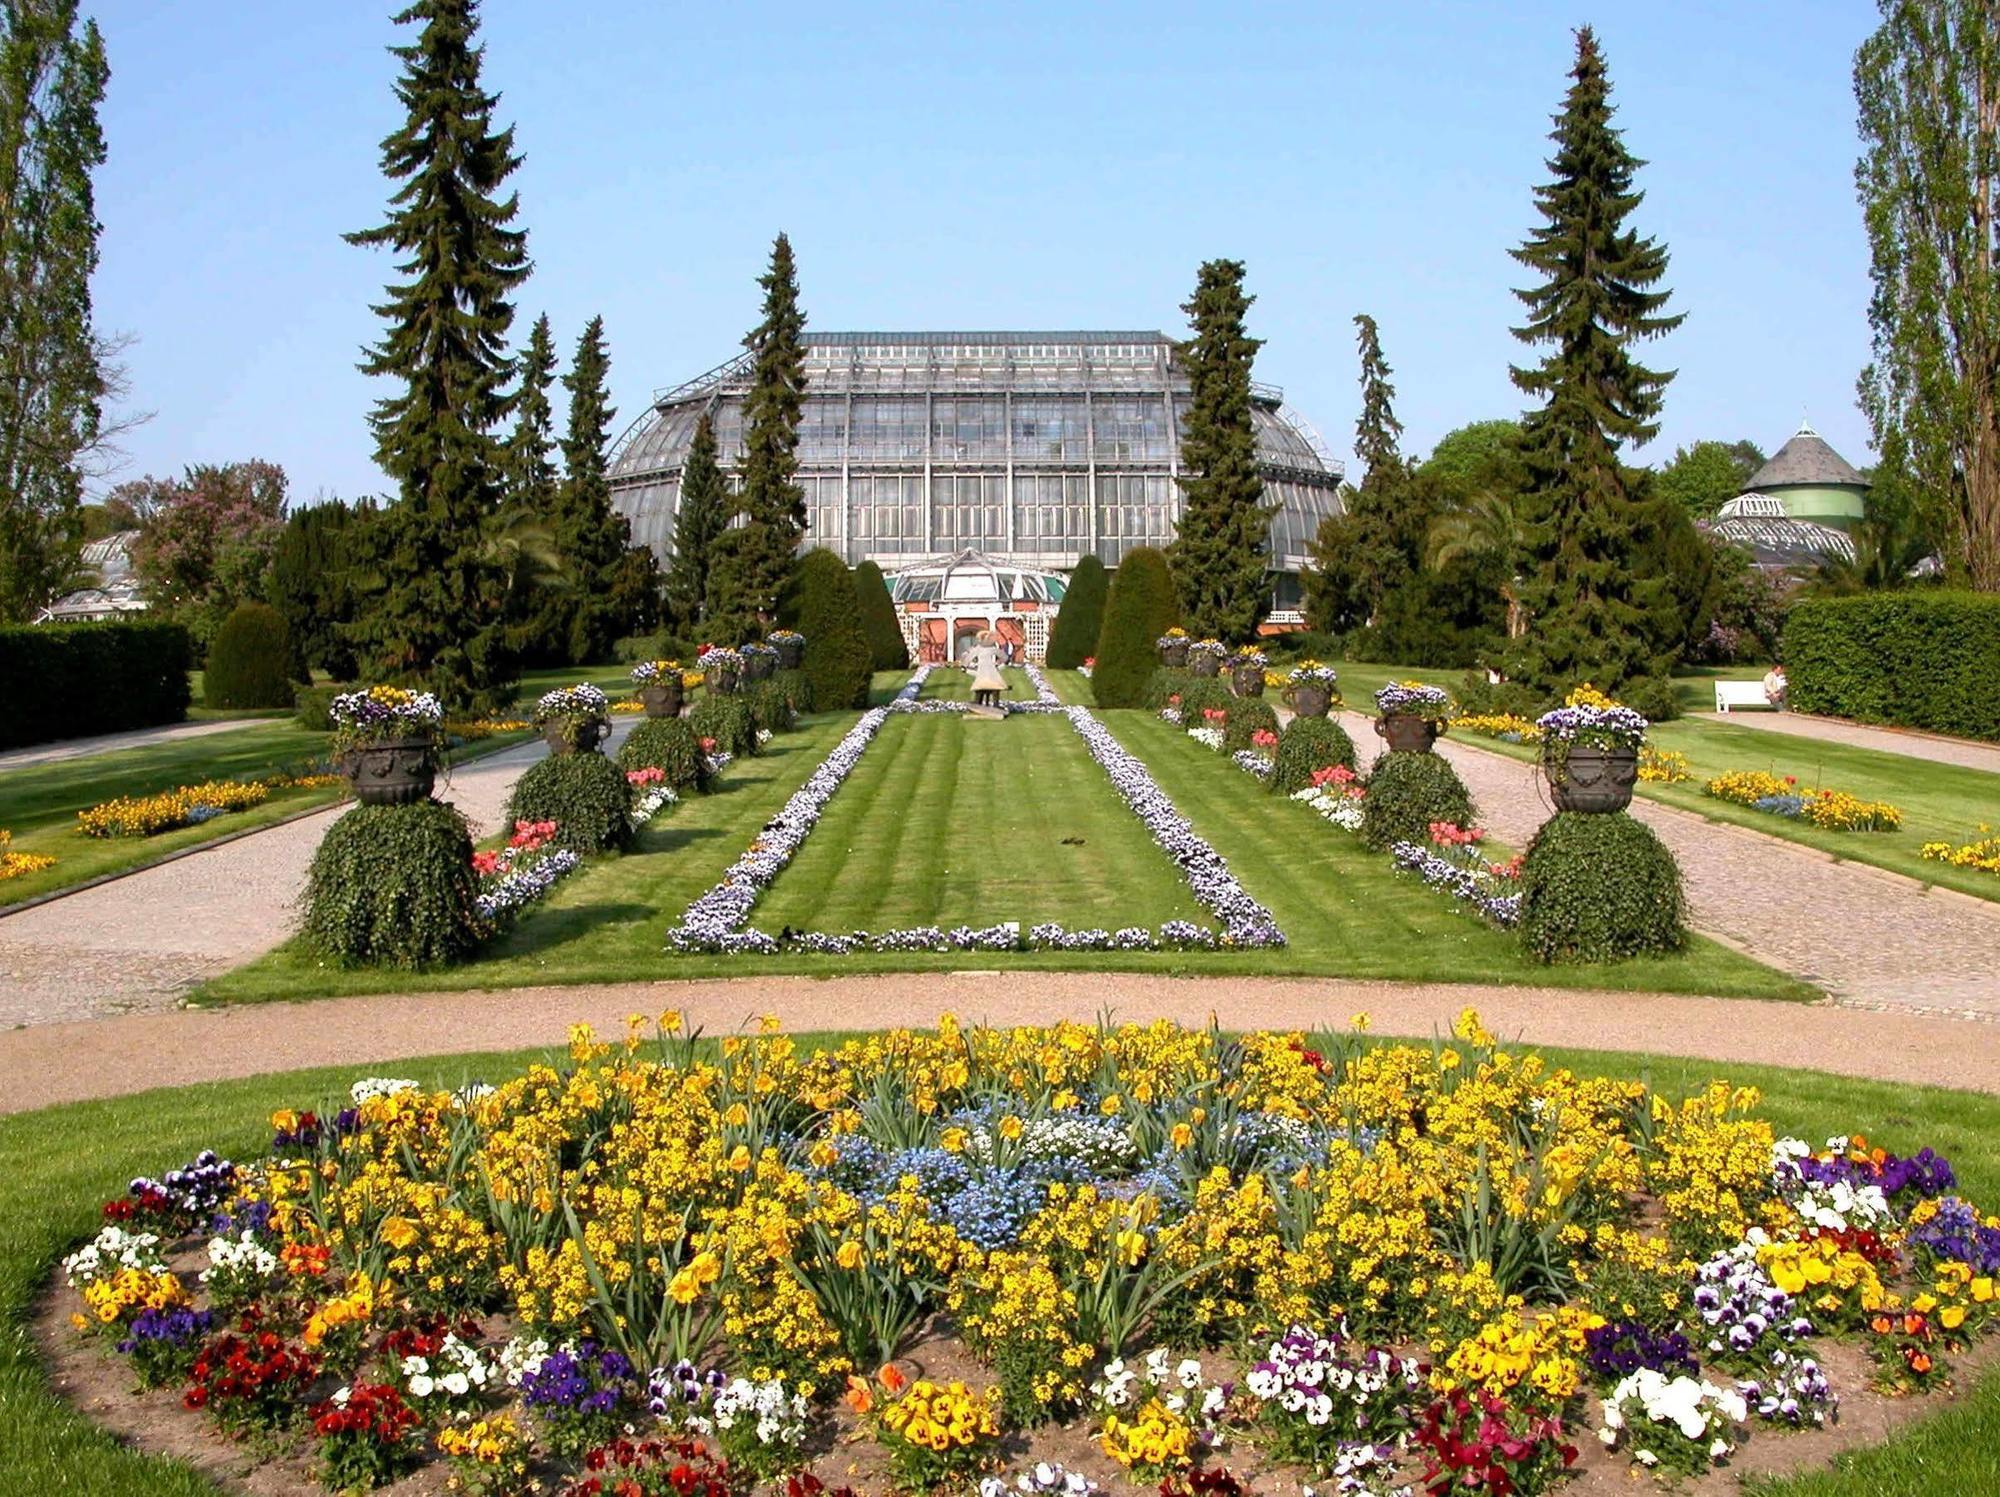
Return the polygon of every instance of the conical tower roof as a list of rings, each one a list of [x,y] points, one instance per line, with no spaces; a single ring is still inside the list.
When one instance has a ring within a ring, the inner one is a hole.
[[[1746,493],[1788,486],[1836,486],[1867,487],[1867,480],[1806,423],[1752,476],[1745,488]]]

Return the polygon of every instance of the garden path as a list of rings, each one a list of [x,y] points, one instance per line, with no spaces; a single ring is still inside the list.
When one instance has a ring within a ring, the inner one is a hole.
[[[1949,893],[1927,893],[1914,880],[1860,863],[1836,861],[1827,853],[1637,798],[1631,813],[1654,830],[1682,864],[1695,928],[1823,989],[1844,1006],[1908,1011],[2000,1021],[2000,907]],[[1535,766],[1449,737],[1438,744],[1472,791],[1484,827],[1517,849],[1524,848],[1551,808]],[[1371,717],[1346,712],[1342,717],[1365,762],[1378,745]]]
[[[313,852],[332,823],[349,808],[343,804],[0,918],[0,1026],[30,1025],[171,1007],[194,984],[276,947],[288,936]],[[455,774],[440,793],[464,811],[480,836],[497,826],[516,777],[547,752],[538,739],[477,761]],[[614,720],[614,750],[635,719]]]
[[[1001,1025],[1084,1019],[1108,1010],[1121,1020],[1280,1028],[1345,1027],[1357,1011],[1370,1014],[1372,1032],[1422,1037],[1447,1031],[1460,1009],[1474,1005],[1492,1030],[1513,1042],[1630,1051],[1727,1063],[1809,1067],[1851,1076],[2000,1093],[2000,1044],[1967,1043],[1991,1034],[1949,1018],[1770,1002],[1583,990],[1313,979],[1181,978],[1131,973],[1015,972],[999,983],[989,971],[819,978],[771,977],[322,999],[305,1009],[273,1004],[143,1014],[34,1026],[0,1034],[0,1115],[59,1103],[322,1065],[339,1065],[355,1076],[393,1071],[399,1058],[563,1046],[572,1022],[589,1022],[606,1038],[623,1034],[627,1014],[679,1009],[688,1023],[714,1034],[735,1032],[755,1016],[773,1014],[792,1032],[932,1025],[942,1011]]]
[[[1748,710],[1720,714],[1709,712],[1692,714],[1702,721],[1770,731],[2000,774],[2000,746],[1939,735],[1850,722],[1846,720],[1787,712]]]
[[[0,752],[0,772],[13,769],[86,757],[91,755],[147,746],[245,728],[283,720],[264,717],[248,717],[184,722],[97,736],[62,740]]]

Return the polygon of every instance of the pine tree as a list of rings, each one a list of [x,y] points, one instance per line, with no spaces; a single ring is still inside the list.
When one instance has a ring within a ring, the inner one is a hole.
[[[796,482],[798,433],[804,386],[804,316],[799,307],[795,264],[788,238],[782,233],[775,240],[768,270],[758,281],[764,292],[762,321],[744,341],[755,357],[752,384],[744,407],[745,451],[738,508],[746,523],[726,535],[712,576],[712,593],[719,587],[715,611],[738,638],[753,634],[774,619],[778,597],[790,577],[807,522],[804,488]]]
[[[1181,434],[1183,506],[1170,556],[1181,611],[1194,634],[1234,643],[1250,641],[1270,605],[1266,557],[1271,506],[1264,504],[1250,403],[1252,365],[1261,341],[1248,336],[1244,319],[1253,300],[1243,290],[1244,266],[1240,261],[1212,260],[1201,266],[1195,296],[1184,306],[1195,335],[1178,349],[1189,370],[1193,398]]]
[[[1352,319],[1356,327],[1361,366],[1362,406],[1357,422],[1355,452],[1364,469],[1363,489],[1386,486],[1403,465],[1399,446],[1402,424],[1393,411],[1395,389],[1389,378],[1393,372],[1382,350],[1377,322],[1369,314],[1358,314]]]
[[[727,523],[729,498],[717,460],[717,445],[712,416],[705,411],[699,419],[681,475],[675,523],[673,560],[666,581],[667,604],[673,629],[692,633],[704,618],[714,544]]]
[[[383,174],[397,184],[385,224],[346,237],[357,246],[393,249],[408,280],[388,287],[388,299],[376,307],[387,329],[361,366],[365,372],[401,382],[401,392],[378,401],[371,417],[379,463],[399,484],[399,501],[385,514],[377,551],[381,588],[354,632],[370,669],[379,676],[423,679],[452,706],[498,702],[513,682],[513,660],[504,629],[505,577],[486,545],[485,528],[502,495],[507,453],[492,432],[507,412],[512,365],[505,348],[514,313],[509,296],[529,275],[525,232],[508,227],[518,214],[518,195],[497,196],[519,163],[511,128],[493,129],[495,97],[481,88],[476,0],[417,0],[395,19],[422,27],[416,42],[391,49],[404,66],[396,90],[408,116],[381,144]]]
[[[1535,190],[1542,221],[1514,257],[1544,278],[1540,285],[1516,293],[1528,309],[1528,323],[1514,334],[1551,350],[1538,367],[1513,369],[1516,386],[1545,403],[1524,420],[1524,605],[1532,622],[1509,654],[1509,673],[1550,694],[1587,679],[1607,691],[1671,665],[1648,621],[1658,613],[1666,581],[1651,568],[1643,525],[1647,475],[1620,462],[1621,447],[1653,437],[1670,373],[1646,369],[1631,355],[1634,342],[1664,335],[1682,320],[1662,311],[1670,292],[1653,289],[1667,272],[1665,247],[1625,226],[1644,196],[1632,187],[1639,162],[1613,126],[1608,76],[1593,32],[1578,30],[1573,80],[1553,133],[1552,181]]]
[[[1070,573],[1048,646],[1046,662],[1051,668],[1074,669],[1094,655],[1101,628],[1108,585],[1107,573],[1100,560],[1092,553],[1081,557]]]
[[[94,21],[78,26],[76,0],[8,0],[0,6],[0,622],[24,620],[76,582],[83,531],[81,500],[86,464],[105,439],[101,408],[110,386],[103,341],[93,331],[90,280],[99,260],[92,174],[107,154],[97,115],[109,75],[102,42]]]
[[[567,429],[561,444],[567,473],[558,490],[554,522],[556,545],[575,605],[569,631],[569,657],[577,664],[606,658],[621,626],[614,598],[619,570],[629,544],[629,523],[610,506],[607,451],[613,415],[607,391],[608,360],[601,317],[593,317],[580,336],[570,372],[561,380],[570,397]]]

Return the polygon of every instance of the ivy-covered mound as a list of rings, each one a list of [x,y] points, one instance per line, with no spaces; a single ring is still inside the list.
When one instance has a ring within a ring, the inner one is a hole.
[[[631,820],[631,787],[621,766],[597,752],[549,755],[530,767],[516,783],[509,807],[510,824],[555,822],[559,844],[580,853],[625,849],[634,835]]]
[[[1268,703],[1259,698],[1234,699],[1228,708],[1224,748],[1230,753],[1251,749],[1256,733],[1267,732],[1277,736],[1280,729],[1275,709]]]
[[[740,757],[757,753],[756,726],[751,708],[740,693],[727,695],[704,695],[690,711],[686,720],[699,740],[714,740],[715,752]]]
[[[1267,783],[1273,792],[1287,796],[1307,787],[1317,771],[1337,765],[1353,770],[1356,766],[1356,750],[1351,738],[1341,726],[1329,718],[1295,717],[1281,733],[1272,774]]]
[[[702,753],[696,731],[687,720],[680,718],[647,719],[636,726],[620,748],[618,756],[619,768],[628,771],[657,767],[666,775],[666,785],[676,790],[707,788],[709,774],[706,756]]]
[[[749,684],[742,694],[749,709],[754,729],[775,734],[789,732],[796,726],[797,711],[788,687],[775,679]]]
[[[1148,710],[1157,712],[1170,706],[1178,707],[1178,698],[1183,694],[1185,686],[1195,677],[1187,669],[1159,666],[1149,676],[1142,699],[1142,705]]]
[[[1625,813],[1597,814],[1562,812],[1549,819],[1538,832],[1522,861],[1519,933],[1528,950],[1543,962],[1602,962],[1680,949],[1686,941],[1686,907],[1681,872],[1671,853],[1650,828]]]
[[[1428,844],[1432,825],[1440,822],[1467,829],[1475,823],[1475,811],[1469,791],[1446,758],[1430,753],[1390,753],[1379,755],[1369,774],[1360,836],[1365,845],[1384,851],[1402,842]]]
[[[1179,706],[1182,727],[1189,732],[1199,728],[1224,726],[1227,714],[1231,713],[1238,702],[1221,678],[1190,676],[1180,689],[1181,701]],[[1212,712],[1225,713],[1225,720],[1214,720],[1206,715]]]
[[[1034,1463],[1066,1456],[1110,1492],[1242,1493],[1225,1466],[1260,1468],[1257,1490],[1434,1491],[1545,1493],[1586,1442],[1606,1459],[1699,1474],[1739,1447],[1831,1420],[1836,1399],[1870,1400],[1869,1380],[1920,1392],[1993,1321],[2000,1240],[1939,1156],[1782,1139],[1726,1079],[1682,1097],[1504,1052],[1468,1010],[1438,1042],[1369,1045],[1353,1033],[1224,1035],[1167,1024],[891,1032],[808,1053],[780,1033],[699,1048],[671,1014],[613,1046],[579,1031],[566,1057],[487,1087],[433,1092],[380,1076],[276,1114],[269,1154],[237,1164],[206,1154],[109,1202],[98,1235],[63,1263],[82,1333],[263,1458],[313,1463],[336,1490],[451,1461],[478,1492],[774,1494],[812,1464],[863,1492],[966,1492],[983,1467],[1011,1494],[1089,1493]],[[904,1354],[965,1382],[874,1374]],[[1817,1347],[1837,1336],[1860,1351],[1830,1380]],[[453,1473],[433,1468],[409,1489],[439,1491]],[[1815,1132],[1855,1133],[1835,1112]]]
[[[486,935],[476,912],[478,886],[472,864],[473,841],[463,816],[450,804],[426,800],[404,806],[357,806],[334,821],[314,854],[303,900],[302,941],[313,950],[340,963],[414,969],[444,965],[467,957]]]

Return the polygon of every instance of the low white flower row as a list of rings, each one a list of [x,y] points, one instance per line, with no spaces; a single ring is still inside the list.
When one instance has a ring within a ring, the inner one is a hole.
[[[1493,923],[1503,926],[1516,925],[1520,917],[1521,894],[1497,894],[1493,891],[1494,879],[1434,849],[1411,842],[1397,842],[1390,850],[1391,857],[1400,869],[1417,874],[1427,884],[1471,905]]]
[[[492,924],[545,896],[554,885],[582,865],[580,855],[569,848],[552,848],[538,852],[531,863],[508,865],[492,886],[477,896],[474,907],[481,920]]]

